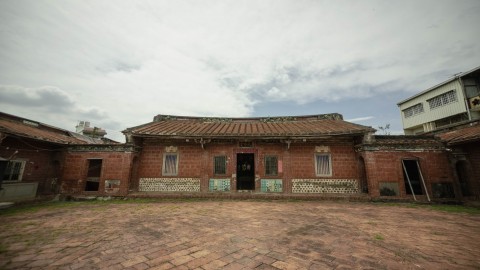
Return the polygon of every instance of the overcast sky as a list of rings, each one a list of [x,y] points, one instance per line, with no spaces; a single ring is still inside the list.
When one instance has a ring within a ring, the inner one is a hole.
[[[21,116],[73,131],[79,119],[89,121],[95,126],[105,128],[110,138],[124,142],[121,130],[152,121],[155,114],[238,117],[317,114],[339,112],[345,119],[376,128],[389,123],[394,134],[402,131],[400,113],[395,103],[450,78],[456,73],[469,70],[480,65],[480,0],[428,1],[298,1],[260,0],[178,1],[41,1],[1,0],[0,5],[0,111]]]

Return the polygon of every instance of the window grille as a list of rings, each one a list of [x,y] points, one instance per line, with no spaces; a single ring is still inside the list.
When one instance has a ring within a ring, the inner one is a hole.
[[[164,158],[163,171],[163,175],[177,175],[178,171],[178,155],[176,154],[165,154]]]
[[[3,178],[4,181],[21,181],[22,179],[25,163],[25,161],[9,161],[5,170]]]
[[[226,156],[217,156],[215,157],[214,158],[214,174],[221,175],[227,174],[226,173]]]
[[[331,158],[330,154],[316,154],[315,157],[315,163],[316,175],[319,176],[330,176],[331,174]]]
[[[430,109],[434,109],[441,106],[451,103],[456,102],[457,100],[457,98],[455,90],[451,90],[451,91],[445,93],[437,96],[431,99],[427,100],[429,104]]]
[[[277,175],[278,173],[278,158],[275,156],[266,156],[265,159],[265,175]]]
[[[406,118],[411,117],[413,116],[424,112],[423,104],[422,103],[418,103],[418,104],[412,106],[404,110],[403,110],[405,119]]]

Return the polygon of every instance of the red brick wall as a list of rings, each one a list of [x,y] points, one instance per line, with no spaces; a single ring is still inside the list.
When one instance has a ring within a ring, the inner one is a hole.
[[[288,151],[285,143],[267,143],[255,142],[253,148],[240,148],[237,142],[207,143],[204,150],[199,143],[182,141],[172,142],[164,142],[153,139],[145,139],[142,145],[142,151],[139,157],[138,170],[134,179],[135,184],[131,185],[138,188],[138,182],[140,178],[160,178],[164,177],[193,178],[201,178],[201,192],[208,192],[208,182],[210,178],[231,178],[236,172],[237,153],[255,153],[255,173],[258,178],[284,179],[283,191],[289,193],[291,190],[291,179],[298,178],[322,178],[345,179],[359,179],[358,160],[352,143],[347,142],[331,143],[292,143]],[[315,172],[315,148],[319,145],[329,145],[332,159],[332,177],[316,177]],[[162,176],[163,155],[167,146],[177,147],[179,163],[177,176]],[[265,155],[275,155],[282,164],[283,170],[276,176],[265,176]],[[226,155],[227,159],[227,170],[225,175],[214,175],[214,156]],[[256,191],[260,190],[260,181],[256,181]],[[236,190],[236,183],[232,182],[231,190]]]
[[[369,194],[374,197],[380,196],[379,187],[379,182],[397,182],[399,187],[400,196],[406,196],[406,191],[404,181],[402,162],[403,159],[417,159],[419,163],[423,177],[424,177],[428,192],[431,197],[432,194],[431,183],[453,182],[453,176],[446,152],[436,151],[411,152],[405,151],[368,151],[361,154],[364,157],[369,189]]]
[[[12,157],[12,161],[17,159],[26,161],[22,179],[22,182],[38,182],[37,194],[42,195],[55,193],[55,179],[60,177],[63,161],[62,146],[55,145],[22,138],[6,137],[1,143],[0,152],[0,156],[6,158]],[[19,151],[17,154],[13,155],[15,151]]]
[[[322,178],[345,179],[359,179],[358,163],[355,151],[354,150],[353,144],[335,144],[329,145],[332,163],[332,177],[317,177],[315,173],[315,145],[322,145],[320,144],[303,144],[301,145],[292,145],[290,149],[290,155],[292,168],[291,173],[293,178]]]
[[[67,152],[65,158],[65,164],[61,184],[61,193],[70,194],[82,194],[103,195],[122,196],[127,194],[128,192],[133,153],[125,152]],[[87,192],[85,190],[89,159],[102,159],[102,167],[98,192],[91,191]],[[118,191],[111,193],[105,192],[105,180],[120,180],[120,186]]]
[[[142,146],[142,151],[139,158],[138,166],[138,177],[141,178],[180,177],[192,177],[196,178],[201,177],[204,170],[203,165],[203,151],[199,144],[187,143],[188,142],[182,143],[168,143],[158,142],[154,140],[145,140]],[[178,176],[163,176],[162,172],[162,168],[165,149],[168,146],[175,146],[178,150]]]

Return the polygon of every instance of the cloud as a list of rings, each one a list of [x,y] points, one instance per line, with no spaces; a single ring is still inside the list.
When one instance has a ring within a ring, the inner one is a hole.
[[[116,121],[105,111],[95,107],[85,107],[81,104],[76,103],[73,98],[68,93],[68,92],[57,87],[49,86],[44,86],[36,88],[28,88],[20,86],[6,85],[0,85],[0,104],[3,111],[15,111],[16,114],[22,117],[28,118],[48,124],[52,124],[68,130],[72,130],[76,123],[81,120],[86,120],[90,121],[95,125],[113,131],[112,138],[119,140],[123,140],[123,136],[118,132],[122,126],[120,122]]]
[[[25,107],[31,107],[44,108],[48,110],[53,110],[61,112],[71,107],[74,103],[69,95],[64,91],[56,87],[50,86],[45,86],[37,88],[25,88],[20,86],[8,85],[0,85],[0,103]]]
[[[355,122],[359,122],[373,119],[374,118],[376,117],[372,116],[367,116],[365,117],[361,117],[349,119],[348,119],[344,121]]]
[[[10,88],[3,102],[13,112],[21,112],[24,105],[46,113],[52,107],[59,113],[73,112],[76,120],[96,121],[117,131],[149,121],[158,113],[205,116],[250,116],[260,107],[277,102],[294,104],[300,107],[323,102],[334,104],[345,103],[373,107],[387,107],[369,103],[378,96],[410,95],[443,81],[453,74],[477,66],[480,55],[477,34],[479,2],[466,0],[459,3],[448,1],[405,1],[397,2],[373,1],[249,1],[178,1],[102,1],[48,2],[0,1],[0,85],[21,85],[21,89]],[[393,102],[390,111],[398,110]],[[44,85],[53,85],[47,89],[40,89]],[[386,112],[379,111],[375,119]]]

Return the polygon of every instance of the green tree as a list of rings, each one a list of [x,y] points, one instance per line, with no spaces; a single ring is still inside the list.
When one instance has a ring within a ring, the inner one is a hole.
[[[382,134],[383,133],[382,135],[390,135],[390,124],[386,124],[385,126],[378,126],[378,129],[381,130]]]

